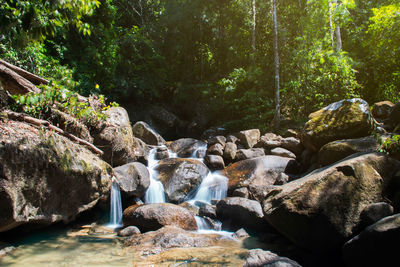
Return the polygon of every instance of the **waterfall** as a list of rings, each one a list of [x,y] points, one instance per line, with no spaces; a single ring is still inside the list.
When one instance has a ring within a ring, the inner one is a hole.
[[[145,203],[164,203],[166,202],[164,189],[162,182],[157,179],[158,174],[156,170],[155,169],[158,163],[158,160],[156,160],[155,155],[157,151],[157,148],[154,148],[150,150],[148,158],[148,165],[147,169],[149,170],[150,176],[150,185],[145,194]]]
[[[228,178],[222,175],[217,172],[213,172],[208,174],[204,179],[197,190],[195,196],[189,201],[193,203],[197,201],[205,202],[210,204],[212,200],[220,200],[226,197],[227,193],[228,185]]]
[[[113,177],[112,180],[111,194],[110,211],[110,222],[108,226],[111,228],[118,228],[122,226],[122,207],[121,200],[120,187],[115,177]]]

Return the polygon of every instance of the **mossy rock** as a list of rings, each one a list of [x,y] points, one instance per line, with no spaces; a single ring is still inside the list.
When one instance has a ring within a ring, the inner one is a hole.
[[[306,122],[303,133],[301,135],[302,142],[309,150],[316,152],[324,145],[332,141],[344,139],[347,139],[363,137],[368,135],[373,131],[375,126],[373,118],[369,110],[369,106],[367,102],[358,98],[341,100],[319,110],[309,115],[309,121]]]

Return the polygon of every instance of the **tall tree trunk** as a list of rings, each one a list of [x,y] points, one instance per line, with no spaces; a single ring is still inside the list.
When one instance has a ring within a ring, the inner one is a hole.
[[[278,40],[278,23],[277,19],[276,2],[275,0],[271,0],[272,6],[273,19],[274,27],[274,50],[275,72],[275,103],[276,107],[275,116],[275,129],[278,130],[280,125],[280,98],[279,77],[280,79],[279,72],[279,61]]]
[[[255,0],[252,0],[252,52],[255,53],[256,51],[256,5]]]
[[[341,51],[342,47],[341,31],[339,22],[337,20],[336,23],[336,27],[335,31],[336,37],[336,51],[339,52]],[[339,5],[337,0],[332,0],[334,6],[336,10],[338,6]]]
[[[330,32],[331,42],[332,50],[334,50],[335,49],[334,44],[334,38],[333,21],[332,6],[332,2],[333,1],[329,0],[329,20]]]

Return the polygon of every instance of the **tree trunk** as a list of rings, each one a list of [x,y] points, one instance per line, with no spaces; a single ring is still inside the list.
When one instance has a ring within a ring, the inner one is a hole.
[[[28,80],[21,76],[11,69],[2,64],[0,64],[0,80],[3,84],[5,90],[6,90],[11,94],[25,94],[31,92],[40,92],[40,90],[32,83]]]
[[[256,5],[255,0],[252,0],[252,52],[255,53],[256,51]]]
[[[278,40],[278,23],[277,19],[276,2],[275,0],[271,0],[272,4],[273,21],[274,25],[274,50],[275,72],[275,88],[276,92],[275,97],[275,103],[276,107],[275,116],[275,129],[278,130],[280,125],[280,98],[279,77],[280,79],[279,72],[279,61]]]
[[[336,51],[339,52],[340,52],[342,48],[342,44],[341,33],[340,26],[339,22],[336,22],[336,27],[335,31],[336,35]],[[335,10],[336,9],[338,5],[338,1],[336,0],[332,0]]]
[[[50,82],[49,81],[45,79],[27,71],[23,69],[9,63],[5,61],[0,59],[0,64],[1,64],[15,72],[19,75],[30,81],[32,83],[36,85],[38,85],[42,84],[46,85]]]
[[[333,21],[332,6],[332,2],[333,1],[329,0],[329,21],[330,31],[331,43],[332,49],[333,51],[335,47],[334,46],[334,38]]]

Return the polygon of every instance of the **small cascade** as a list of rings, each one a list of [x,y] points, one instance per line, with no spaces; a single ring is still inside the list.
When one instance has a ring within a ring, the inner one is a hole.
[[[121,200],[120,187],[115,177],[113,177],[112,180],[111,194],[110,213],[110,222],[108,226],[108,227],[113,228],[117,228],[122,227],[122,207]]]
[[[203,218],[199,216],[195,216],[195,218],[198,228],[199,231],[204,230],[208,230],[212,229],[206,219]]]
[[[210,204],[212,200],[220,200],[226,197],[227,193],[228,185],[228,178],[222,175],[217,172],[213,172],[208,174],[204,179],[197,190],[195,196],[189,201],[192,202],[199,201],[208,203]]]
[[[199,159],[199,160],[203,161],[204,156],[205,157],[207,149],[207,144],[202,145],[204,146],[200,146],[196,148],[193,152],[191,156],[191,158]]]
[[[157,179],[158,174],[156,170],[155,169],[158,163],[158,161],[155,156],[156,152],[157,152],[157,148],[154,148],[150,150],[148,158],[148,165],[147,169],[149,170],[150,176],[150,185],[145,194],[145,203],[164,203],[166,202],[164,189],[162,182]]]

